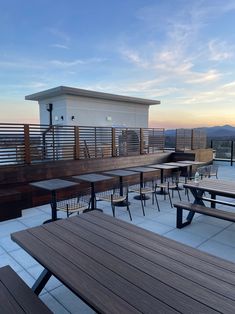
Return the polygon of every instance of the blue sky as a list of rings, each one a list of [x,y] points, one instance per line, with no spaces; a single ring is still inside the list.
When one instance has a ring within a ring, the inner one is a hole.
[[[174,0],[155,1],[145,0],[66,0],[7,0],[0,0],[0,90],[1,122],[38,123],[39,119],[37,102],[24,101],[24,96],[39,91],[61,85],[69,86],[160,100],[162,105],[152,107],[150,111],[150,125],[157,127],[193,127],[209,125],[235,124],[235,108],[234,104],[235,86],[235,0],[208,0],[198,1]]]

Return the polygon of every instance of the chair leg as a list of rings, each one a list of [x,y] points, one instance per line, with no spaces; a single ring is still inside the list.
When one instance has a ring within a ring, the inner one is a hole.
[[[132,222],[132,218],[129,206],[128,199],[126,200],[127,204],[127,210],[129,214],[130,219]]]
[[[153,196],[155,196],[156,203],[158,208],[158,211],[160,211],[159,203],[158,200],[156,190],[153,194]]]
[[[146,205],[146,201],[145,194],[143,194],[144,204],[145,207]]]
[[[166,188],[163,189],[164,193],[164,200],[166,200]]]
[[[114,204],[111,204],[112,209],[113,217],[115,217],[115,208]]]
[[[179,189],[177,189],[180,201],[181,201],[181,197]]]
[[[144,195],[140,194],[141,203],[143,214],[144,217],[145,215],[144,207],[143,200],[143,196]]]
[[[170,191],[168,189],[168,194],[170,203],[172,208],[173,208],[172,199],[171,201]]]
[[[187,196],[188,202],[190,202],[189,193],[188,189],[186,187],[185,192]]]

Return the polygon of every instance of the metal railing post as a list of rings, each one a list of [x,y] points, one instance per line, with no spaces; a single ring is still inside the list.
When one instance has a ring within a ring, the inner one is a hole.
[[[114,128],[112,128],[112,157],[116,157],[116,144],[115,140],[116,136],[115,137],[116,131],[116,129]]]
[[[233,150],[234,142],[235,141],[231,140],[231,156],[230,165],[233,166]]]
[[[144,133],[143,128],[140,128],[140,155],[144,154]]]
[[[74,129],[75,146],[74,155],[74,159],[79,159],[80,157],[80,145],[79,140],[80,136],[79,131],[79,127],[77,126],[75,126]]]
[[[28,125],[24,125],[24,143],[25,153],[24,160],[26,164],[30,164],[31,162],[30,145],[30,138],[29,125],[27,124]]]

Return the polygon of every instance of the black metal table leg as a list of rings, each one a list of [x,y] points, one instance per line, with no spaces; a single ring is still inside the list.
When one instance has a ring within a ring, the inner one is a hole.
[[[49,270],[45,269],[44,269],[34,284],[32,288],[33,292],[37,295],[39,295],[52,275],[52,274]]]

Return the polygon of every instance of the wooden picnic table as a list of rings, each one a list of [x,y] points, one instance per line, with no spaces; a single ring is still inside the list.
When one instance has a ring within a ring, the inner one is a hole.
[[[197,182],[191,181],[183,185],[185,188],[189,189],[194,197],[194,201],[193,204],[197,205],[201,205],[206,207],[205,202],[206,201],[211,203],[211,208],[216,208],[216,203],[231,206],[235,206],[235,203],[229,202],[225,200],[216,200],[217,196],[227,197],[228,198],[235,199],[235,182],[217,179],[204,179]],[[190,211],[186,219],[190,223],[195,215],[195,211]],[[203,196],[206,191],[210,194],[210,198]]]
[[[235,183],[234,181],[230,181],[218,179],[204,179],[197,182],[191,181],[186,184],[184,184],[185,188],[188,188],[192,193],[195,199],[194,203],[203,205],[202,195],[203,197],[204,192],[208,192],[211,196],[211,200],[216,200],[216,196],[220,196],[235,199]],[[216,202],[211,202],[214,203]]]
[[[235,305],[235,264],[200,251],[115,218],[97,211],[92,211],[83,214],[14,233],[10,237],[23,248],[46,269],[36,282],[33,288],[36,294],[40,293],[52,274],[97,312],[110,314],[141,313],[234,313]]]

